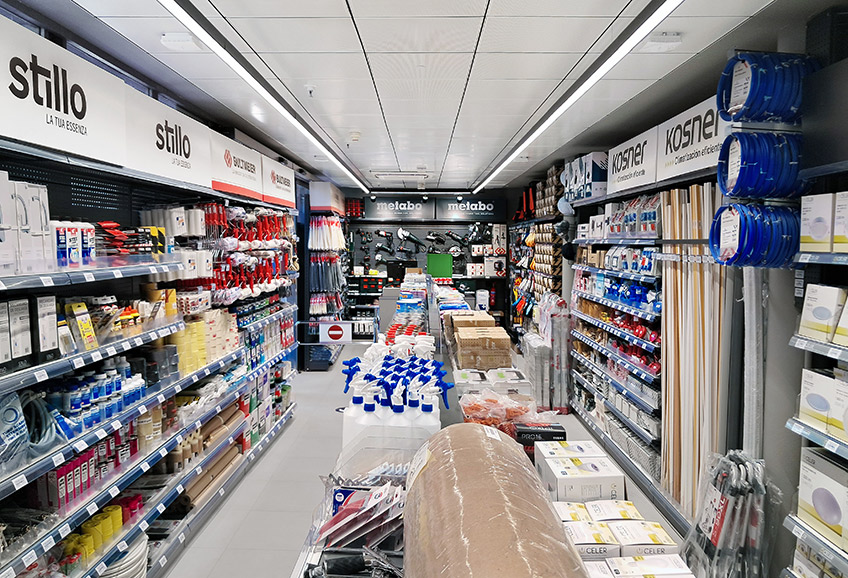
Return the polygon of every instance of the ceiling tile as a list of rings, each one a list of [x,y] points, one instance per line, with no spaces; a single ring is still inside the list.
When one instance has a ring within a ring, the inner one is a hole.
[[[604,77],[608,80],[625,79],[659,79],[689,59],[691,55],[681,54],[629,54]]]
[[[311,0],[307,2],[292,0],[285,1],[277,0],[209,0],[226,16],[275,17],[349,17],[348,9],[344,0]]]
[[[281,83],[277,80],[273,84],[284,84],[287,89],[309,108],[311,102],[318,102],[328,99],[376,99],[376,93],[373,82],[369,79],[354,79],[340,80],[322,79],[318,80],[306,78],[283,78]],[[312,87],[312,94],[307,86]]]
[[[357,18],[356,23],[365,49],[368,53],[383,52],[473,52],[479,34],[482,18],[476,17],[461,17],[457,18]]]
[[[369,61],[375,78],[379,80],[386,79],[436,79],[445,78],[466,80],[468,76],[473,54],[466,53],[377,53],[369,55]]]
[[[525,0],[490,0],[488,16],[526,17],[530,16],[551,17],[606,16],[610,17],[618,15],[624,7],[628,5],[628,0],[591,0],[587,1],[573,0],[534,0],[529,2]]]
[[[261,53],[266,52],[298,53],[309,52],[361,52],[361,46],[353,24],[350,18],[228,18],[229,23],[243,35],[254,51]]]
[[[367,64],[364,55],[360,53],[310,53],[302,54],[280,53],[266,53],[260,54],[275,73],[281,78],[320,79],[342,80],[351,79],[371,79]]]
[[[504,140],[511,137],[519,129],[526,119],[526,115],[473,116],[466,114],[464,106],[461,113],[454,132],[454,137],[499,137]]]
[[[465,80],[458,78],[442,78],[428,79],[398,78],[394,79],[384,78],[378,78],[376,82],[381,100],[425,100],[443,98],[447,95],[460,96],[465,86]]]
[[[238,75],[223,63],[217,55],[213,54],[173,53],[156,55],[159,60],[189,80],[206,79],[238,79]]]
[[[559,18],[553,17],[535,18],[517,17],[515,18],[487,18],[479,47],[479,52],[514,52],[518,53],[539,52],[585,52],[613,20],[604,17],[586,18]]]
[[[170,16],[166,9],[156,0],[72,0],[77,4],[94,15],[100,17],[157,17]],[[194,0],[193,4],[204,16],[220,16],[208,0]]]
[[[316,116],[355,115],[381,115],[380,107],[376,97],[368,99],[312,99],[305,103],[309,110]]]
[[[466,101],[482,98],[489,98],[526,100],[530,98],[540,101],[546,97],[558,84],[557,80],[550,79],[492,80],[494,79],[478,80],[474,79],[472,75],[465,92]]]
[[[564,78],[583,54],[569,53],[480,53],[475,56],[471,79],[476,80],[506,80],[519,79],[558,80]]]
[[[430,17],[483,16],[486,9],[487,0],[430,0],[414,2],[409,0],[404,1],[392,0],[350,0],[351,9],[357,21],[362,18],[375,17]]]
[[[712,0],[709,2],[694,2],[690,0],[685,2],[672,13],[672,17],[685,16],[714,16],[718,15],[727,16],[749,16],[754,14],[769,4],[774,0]]]
[[[391,100],[382,102],[384,111],[387,116],[406,115],[437,116],[446,116],[455,119],[459,104],[459,96],[458,98],[422,100]]]

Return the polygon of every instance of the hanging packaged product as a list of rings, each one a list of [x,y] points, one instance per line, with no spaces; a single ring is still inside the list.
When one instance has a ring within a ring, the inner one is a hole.
[[[33,342],[35,346],[35,354],[37,363],[45,363],[60,358],[57,316],[57,305],[55,296],[30,297],[31,311],[31,317],[37,321],[34,325],[35,334]]]

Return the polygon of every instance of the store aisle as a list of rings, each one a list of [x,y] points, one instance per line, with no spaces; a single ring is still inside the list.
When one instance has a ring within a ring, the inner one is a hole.
[[[334,409],[344,405],[347,399],[340,386],[343,382],[342,365],[338,363],[328,372],[307,372],[299,374],[293,381],[294,396],[299,406],[291,423],[250,470],[221,507],[201,530],[168,574],[172,578],[229,578],[234,575],[262,578],[289,576],[299,555],[312,521],[312,513],[323,497],[323,486],[318,476],[330,472],[340,451],[342,418]],[[343,353],[344,358],[352,357],[364,351],[364,346],[348,345]]]

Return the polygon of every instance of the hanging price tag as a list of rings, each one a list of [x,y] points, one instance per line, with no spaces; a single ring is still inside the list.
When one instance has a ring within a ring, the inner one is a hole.
[[[12,482],[13,486],[16,491],[27,485],[28,481],[25,474],[21,474],[13,479]]]

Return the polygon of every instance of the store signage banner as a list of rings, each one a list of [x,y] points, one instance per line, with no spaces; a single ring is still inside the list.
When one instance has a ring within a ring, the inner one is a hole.
[[[640,186],[652,184],[656,182],[658,132],[657,126],[637,136],[610,150],[608,156],[608,195],[610,195]]]
[[[352,322],[346,321],[337,321],[333,322],[323,322],[319,324],[319,343],[324,344],[333,344],[348,343],[352,342]]]
[[[294,170],[261,154],[262,176],[262,186],[263,197],[266,202],[292,208],[296,207],[295,196],[295,179]]]
[[[126,167],[164,177],[208,187],[210,183],[210,157],[209,128],[202,124],[126,85],[126,122],[128,139]]]
[[[312,211],[331,211],[341,216],[345,216],[345,194],[331,183],[323,181],[312,181],[309,185],[310,206]]]
[[[10,20],[0,17],[0,34],[3,38],[0,50],[3,71],[0,86],[2,117],[0,121],[0,132],[2,136],[124,166],[126,158],[124,83],[116,77]]]
[[[261,154],[222,135],[210,130],[211,174],[211,188],[219,191],[255,199],[262,200],[261,159]]]
[[[435,219],[435,201],[423,201],[421,197],[416,195],[407,195],[394,197],[384,196],[378,196],[376,201],[365,200],[365,218],[385,220],[424,221],[431,221]]]
[[[473,196],[468,196],[463,201],[459,201],[454,198],[438,198],[436,202],[436,219],[440,221],[459,221],[502,222],[506,221],[506,199],[484,199]]]
[[[662,181],[704,169],[716,167],[728,123],[719,117],[714,96],[658,126],[659,149],[656,181]]]

